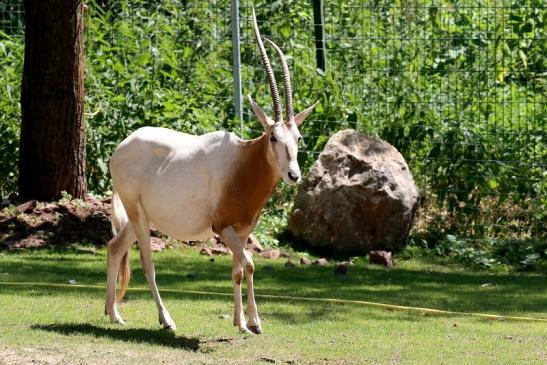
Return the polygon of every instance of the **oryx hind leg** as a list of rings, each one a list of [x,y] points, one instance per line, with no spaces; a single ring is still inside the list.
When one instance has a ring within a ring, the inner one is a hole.
[[[132,228],[131,222],[126,223],[114,237],[114,238],[109,241],[107,245],[108,266],[107,271],[107,288],[105,308],[105,314],[108,314],[112,323],[116,323],[125,324],[125,322],[117,310],[116,301],[116,284],[122,258],[124,257],[132,243],[135,242],[136,238]]]

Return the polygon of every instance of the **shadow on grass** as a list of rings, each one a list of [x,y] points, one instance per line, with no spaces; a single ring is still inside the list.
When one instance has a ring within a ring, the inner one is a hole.
[[[200,347],[200,339],[177,336],[173,333],[168,331],[145,329],[119,328],[108,328],[100,327],[89,324],[70,323],[68,324],[32,325],[31,329],[57,333],[67,336],[76,335],[90,335],[99,338],[108,338],[113,340],[117,340],[138,343],[162,346],[190,351],[198,351]]]
[[[255,291],[258,295],[262,294],[284,296],[346,299],[423,307],[466,312],[483,312],[508,315],[526,313],[545,318],[547,311],[546,275],[540,274],[525,274],[518,273],[500,274],[488,272],[445,268],[423,264],[405,267],[401,265],[391,269],[378,268],[361,262],[351,268],[346,276],[334,275],[333,267],[299,266],[288,269],[284,267],[282,261],[266,261],[258,258],[256,262]],[[169,299],[198,301],[213,298],[231,301],[232,286],[231,275],[231,259],[227,257],[216,258],[214,262],[209,262],[209,258],[203,257],[185,250],[174,250],[155,255],[157,283],[164,299]],[[73,278],[84,284],[105,286],[105,256],[75,255],[64,257],[53,255],[34,256],[30,254],[4,256],[4,262],[0,259],[0,279],[3,271],[7,280],[27,282],[66,283],[66,279]],[[38,296],[63,290],[68,295],[104,296],[104,289],[59,289],[22,285],[4,288],[0,285],[0,291],[16,292],[20,295]],[[138,261],[138,254],[132,252],[133,277],[130,288],[147,286]],[[129,300],[137,298],[152,299],[148,290],[128,291]],[[221,292],[227,296],[198,294],[193,295],[185,290]],[[321,313],[310,313],[308,318],[317,319],[324,317]],[[274,300],[258,296],[259,302]],[[287,314],[288,321],[292,320],[291,314]]]

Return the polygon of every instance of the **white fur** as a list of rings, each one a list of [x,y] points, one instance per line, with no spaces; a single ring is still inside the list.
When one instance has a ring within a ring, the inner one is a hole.
[[[234,324],[243,332],[261,333],[261,324],[255,302],[253,278],[254,264],[250,255],[245,250],[245,244],[266,199],[280,176],[289,185],[301,181],[301,172],[297,161],[299,133],[298,127],[314,108],[315,104],[293,117],[292,106],[287,113],[289,119],[283,123],[279,103],[274,123],[249,96],[252,108],[267,133],[260,139],[248,143],[254,143],[262,149],[246,149],[247,143],[230,132],[214,132],[199,136],[190,135],[162,128],[145,127],[134,132],[119,145],[111,158],[110,167],[113,184],[112,211],[112,223],[115,236],[108,244],[107,294],[105,309],[112,322],[125,323],[116,306],[116,280],[120,273],[124,286],[128,281],[128,271],[120,270],[126,268],[128,250],[133,241],[138,241],[143,269],[159,312],[159,320],[163,327],[174,330],[176,326],[161,299],[155,280],[155,272],[150,251],[150,224],[154,224],[160,231],[180,240],[202,240],[214,235],[213,226],[233,253],[232,277],[234,284]],[[235,176],[250,177],[248,164],[239,163],[245,161],[256,162],[259,157],[268,162],[262,170],[264,186],[254,186],[247,181],[242,190],[224,189],[239,182],[227,180]],[[244,223],[245,229],[238,229],[228,224],[239,225],[226,219],[230,211],[219,205],[222,201],[237,205],[240,199],[248,198],[246,205],[239,204],[238,208],[249,216],[254,223]],[[241,281],[244,273],[246,278],[248,295],[247,308],[248,322],[244,317],[242,308]],[[256,22],[253,15],[255,34],[271,79],[273,74],[261,42]],[[277,50],[284,64],[283,71],[288,73],[282,52]],[[214,219],[227,222],[216,228]],[[269,79],[271,90],[276,89],[274,80]],[[228,195],[230,191],[234,194],[248,194],[241,197]],[[286,96],[291,94],[290,87],[286,86]],[[280,98],[275,91],[274,102]],[[246,174],[235,175],[235,171]]]
[[[132,243],[137,239],[140,248],[141,260],[149,286],[157,304],[160,322],[166,328],[174,330],[176,326],[161,299],[155,280],[155,273],[150,252],[150,223],[154,224],[160,231],[180,240],[202,240],[213,236],[213,218],[216,214],[226,181],[232,177],[231,173],[237,168],[238,161],[242,159],[245,142],[233,134],[225,132],[214,132],[199,136],[190,135],[162,128],[145,127],[134,132],[121,143],[112,156],[110,166],[113,184],[112,219],[115,236],[109,243],[106,312],[114,323],[126,323],[117,310],[115,299],[116,278],[124,255]],[[261,324],[256,307],[253,282],[254,264],[251,257],[244,249],[248,233],[237,233],[231,225],[218,232],[234,255],[232,274],[234,285],[234,324],[243,332],[261,333]],[[276,142],[269,141],[263,157],[277,174],[290,184],[300,180],[300,171],[297,160],[297,141],[300,135],[294,123],[265,124],[267,137],[271,135],[275,136]],[[248,322],[243,315],[240,281],[244,271],[247,279],[248,301],[247,306]],[[294,179],[289,178],[290,171]]]
[[[186,241],[193,240],[202,240],[213,236],[212,225],[213,210],[216,206],[222,184],[238,156],[238,146],[242,141],[232,133],[222,132],[215,132],[199,136],[190,135],[162,128],[145,127],[136,131],[123,141],[112,156],[110,166],[114,188],[120,195],[122,202],[139,200],[148,218],[160,231],[177,239]]]

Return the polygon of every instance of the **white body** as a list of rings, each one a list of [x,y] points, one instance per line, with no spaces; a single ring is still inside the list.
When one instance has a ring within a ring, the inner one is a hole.
[[[161,299],[155,280],[155,272],[150,250],[150,224],[156,226],[161,232],[180,240],[203,240],[218,233],[233,254],[232,278],[234,285],[234,324],[243,332],[261,333],[262,329],[255,302],[253,281],[254,263],[245,248],[249,235],[255,226],[259,215],[280,177],[289,184],[300,182],[300,170],[297,160],[298,142],[302,138],[297,128],[311,112],[315,104],[294,116],[289,76],[285,57],[275,44],[269,41],[280,57],[285,85],[285,99],[287,106],[287,121],[282,120],[280,100],[272,68],[261,40],[253,9],[253,27],[270,86],[274,106],[275,120],[270,119],[256,103],[249,97],[253,111],[266,131],[261,137],[246,141],[226,132],[213,132],[198,137],[162,128],[144,127],[134,132],[119,145],[111,158],[110,167],[113,184],[112,209],[112,225],[115,236],[108,244],[107,292],[105,310],[112,322],[125,323],[116,308],[116,283],[119,276],[120,286],[118,301],[122,298],[128,285],[130,275],[128,254],[131,243],[138,241],[140,256],[145,275],[158,309],[160,325],[173,331],[176,327]],[[247,281],[247,321],[242,310],[241,283],[244,273]]]
[[[226,132],[215,132],[199,136],[190,135],[162,128],[145,127],[136,131],[123,141],[112,156],[110,166],[114,188],[123,202],[140,200],[143,209],[151,223],[164,233],[176,239],[186,241],[206,239],[214,235],[212,218],[220,197],[222,186],[238,157],[238,147],[244,142],[233,134]]]

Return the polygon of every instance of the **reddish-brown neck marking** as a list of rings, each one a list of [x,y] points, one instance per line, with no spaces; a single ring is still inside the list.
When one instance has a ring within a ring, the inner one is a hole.
[[[231,225],[239,235],[244,236],[250,233],[263,207],[271,195],[280,176],[270,164],[267,157],[269,145],[269,135],[265,134],[253,140],[244,141],[240,147],[240,153],[236,164],[221,189],[221,195],[213,217],[213,229],[217,234]]]

